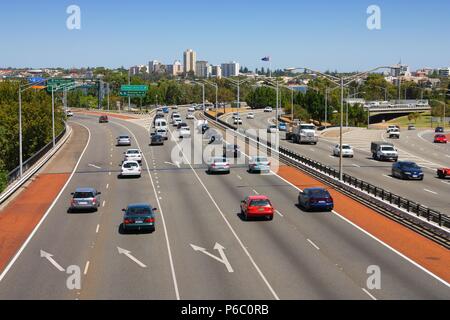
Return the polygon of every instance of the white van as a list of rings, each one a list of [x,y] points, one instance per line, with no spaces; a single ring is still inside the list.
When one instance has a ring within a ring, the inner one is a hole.
[[[167,130],[168,129],[167,126],[167,121],[163,118],[159,118],[155,120],[155,129],[163,129]]]

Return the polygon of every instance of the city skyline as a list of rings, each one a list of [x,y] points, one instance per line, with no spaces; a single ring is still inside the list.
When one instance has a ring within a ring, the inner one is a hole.
[[[435,68],[448,67],[450,63],[450,45],[444,41],[438,42],[434,39],[445,39],[450,27],[450,23],[444,14],[450,10],[450,4],[431,0],[425,3],[377,1],[381,11],[381,30],[369,30],[365,24],[369,16],[366,12],[371,3],[367,1],[349,1],[337,4],[330,1],[317,1],[313,3],[287,0],[275,3],[268,1],[229,2],[225,4],[196,1],[188,5],[180,1],[149,4],[143,1],[133,1],[133,6],[123,6],[117,3],[99,1],[93,3],[82,0],[75,3],[81,8],[81,30],[70,30],[66,28],[67,8],[71,3],[63,1],[57,5],[46,3],[26,3],[22,1],[3,4],[4,8],[0,14],[0,24],[3,30],[3,42],[8,44],[8,50],[0,51],[0,67],[56,67],[71,68],[104,66],[108,68],[129,67],[155,59],[169,64],[176,60],[183,61],[183,53],[188,47],[197,52],[197,60],[204,60],[215,66],[228,61],[236,61],[252,70],[263,67],[267,68],[269,64],[260,60],[265,56],[271,56],[272,69],[282,69],[288,67],[307,66],[321,70],[346,71],[363,70],[378,65],[390,65],[401,60],[413,69],[425,67]]]

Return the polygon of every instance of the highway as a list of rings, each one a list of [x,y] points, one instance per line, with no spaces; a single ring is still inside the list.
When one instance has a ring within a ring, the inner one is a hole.
[[[450,181],[436,178],[436,167],[450,167],[450,145],[436,145],[431,143],[435,132],[426,132],[420,137],[416,131],[402,131],[400,140],[389,140],[384,133],[377,130],[369,130],[360,129],[344,135],[343,143],[348,143],[354,147],[355,158],[344,158],[344,169],[346,173],[422,204],[428,207],[450,215],[450,202],[447,196],[450,192]],[[391,176],[391,169],[392,163],[373,160],[370,150],[370,141],[382,141],[383,139],[393,143],[399,151],[399,160],[410,160],[414,161],[424,168],[425,177],[423,181],[412,181],[400,180]],[[296,144],[285,140],[283,131],[280,135],[280,145],[294,151],[335,168],[339,167],[339,157],[332,156],[332,147],[339,143],[338,137],[319,137],[318,145]],[[245,114],[242,115],[243,123],[240,128],[244,130],[253,128],[266,129],[270,121],[275,117],[275,113],[255,112],[255,119],[246,119]],[[231,113],[221,118],[231,124],[232,122]]]
[[[450,299],[449,284],[442,282],[333,213],[316,213],[304,212],[296,206],[298,190],[275,174],[261,175],[248,173],[246,166],[233,166],[230,175],[208,175],[204,164],[193,164],[189,156],[180,152],[181,141],[176,137],[175,128],[171,127],[171,138],[162,146],[149,146],[149,133],[147,128],[129,121],[111,118],[108,124],[99,124],[97,115],[76,114],[69,123],[80,124],[74,129],[89,132],[89,143],[72,178],[33,237],[0,282],[0,299],[363,299]],[[375,164],[364,154],[357,151],[356,164],[361,164],[361,168],[345,165],[350,174],[364,172],[366,180],[391,186],[393,192],[406,192],[418,201],[434,202],[437,209],[448,208],[448,201],[416,189],[420,182],[398,182],[380,175],[389,165]],[[122,209],[132,202],[149,202],[158,209],[156,231],[151,234],[122,234],[119,229],[122,219]],[[269,196],[278,211],[273,221],[243,221],[239,215],[239,205],[244,196],[253,194],[264,194]],[[118,174],[126,147],[115,147],[115,138],[120,134],[129,134],[132,139],[132,147],[140,148],[144,155],[142,177],[137,179],[119,179]],[[95,213],[67,213],[71,191],[80,186],[94,187],[102,192],[102,206]],[[41,250],[52,254],[52,260],[65,270],[74,265],[80,268],[82,274],[81,289],[69,290],[66,285],[68,274],[60,270],[48,259],[41,257]],[[316,146],[288,145],[330,163],[337,163],[336,159],[329,158],[330,143],[321,142]],[[366,289],[368,267],[376,265],[382,270],[381,289],[372,290]],[[448,194],[450,187],[428,177],[422,185]],[[267,126],[267,115],[257,114],[257,119],[253,120],[261,129]],[[172,157],[175,152],[187,160],[177,166]],[[195,129],[193,120],[187,120],[193,133]],[[180,110],[185,120],[185,110]]]

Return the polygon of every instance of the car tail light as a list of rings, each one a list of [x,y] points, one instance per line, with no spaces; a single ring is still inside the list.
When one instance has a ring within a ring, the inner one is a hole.
[[[267,166],[268,164],[270,167],[271,163],[272,162],[268,162]]]
[[[154,223],[155,219],[154,221],[154,218],[147,218],[143,221],[146,223]]]
[[[212,165],[211,163],[211,167],[216,167],[215,163],[213,163]]]
[[[130,224],[134,222],[133,219],[125,219],[124,222],[124,224]]]
[[[70,205],[74,205],[75,204],[75,200],[73,198],[70,202]]]
[[[92,201],[93,204],[97,203],[96,202],[96,198],[93,198]]]

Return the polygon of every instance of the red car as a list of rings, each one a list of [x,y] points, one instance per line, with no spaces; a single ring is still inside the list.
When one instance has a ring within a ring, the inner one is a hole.
[[[108,119],[107,115],[101,115],[99,118],[99,123],[108,123]]]
[[[450,168],[441,168],[437,169],[437,174],[440,179],[444,179],[448,177],[450,177]]]
[[[249,220],[249,218],[257,218],[264,217],[269,220],[273,219],[274,212],[275,210],[270,201],[268,197],[263,195],[257,195],[255,196],[247,196],[241,203],[241,215],[246,219],[244,220]]]
[[[441,134],[436,134],[434,138],[434,143],[447,143],[447,137],[445,135]]]

